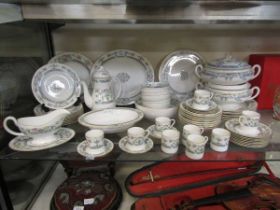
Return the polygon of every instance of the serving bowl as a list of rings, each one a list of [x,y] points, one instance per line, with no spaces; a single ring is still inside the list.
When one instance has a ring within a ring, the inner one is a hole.
[[[96,111],[91,111],[86,113],[79,117],[78,122],[82,125],[91,129],[100,129],[104,131],[104,133],[118,133],[126,131],[129,128],[139,121],[144,117],[144,113],[142,111],[130,108],[110,108],[108,109]]]
[[[222,90],[227,91],[227,90],[231,91],[248,90],[251,86],[251,84],[249,83],[245,83],[237,85],[219,85],[211,83],[206,83],[205,86],[206,90],[208,88],[218,90]]]
[[[167,83],[161,82],[149,82],[151,83],[147,83],[146,86],[141,89],[141,94],[144,95],[142,94],[147,95],[162,94],[168,94],[169,92],[169,88]]]
[[[214,93],[213,100],[219,104],[236,103],[242,103],[246,101],[255,99],[259,94],[260,92],[260,88],[255,86],[256,87],[250,88],[252,89],[238,90],[220,90],[212,88],[207,88],[208,90]]]
[[[204,67],[200,64],[196,66],[195,71],[197,77],[205,81],[216,84],[221,85],[235,85],[245,83],[255,78],[260,74],[261,70],[261,69],[260,65],[257,65],[251,66],[247,63],[243,61],[238,60],[228,56],[228,57],[220,59],[215,60],[209,63]]]
[[[153,121],[158,117],[167,117],[171,118],[175,116],[177,112],[178,106],[178,102],[175,100],[171,101],[171,104],[166,108],[153,108],[147,107],[142,104],[141,100],[138,100],[135,104],[136,108],[144,113],[144,116],[145,118],[150,120]]]
[[[142,103],[145,107],[156,108],[167,108],[170,104],[171,100],[170,98],[168,99],[157,101],[146,101],[142,99]]]

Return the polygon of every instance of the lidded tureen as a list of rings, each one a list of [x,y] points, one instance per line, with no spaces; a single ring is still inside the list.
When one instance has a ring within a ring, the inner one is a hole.
[[[261,67],[257,64],[253,66],[249,65],[247,62],[236,59],[230,56],[226,56],[225,58],[222,58],[214,60],[210,62],[204,67],[201,64],[196,66],[195,72],[198,77],[207,82],[208,82],[221,85],[235,85],[245,83],[255,78],[259,75],[261,71]]]

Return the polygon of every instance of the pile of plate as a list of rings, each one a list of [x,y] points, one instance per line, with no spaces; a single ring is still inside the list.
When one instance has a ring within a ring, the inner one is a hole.
[[[271,138],[272,132],[272,131],[267,125],[260,123],[258,127],[259,133],[255,135],[247,135],[241,134],[239,130],[238,131],[238,126],[240,125],[238,117],[234,119],[231,119],[227,121],[226,120],[225,126],[231,133],[231,139],[230,141],[240,146],[248,148],[253,148],[255,149],[262,148],[266,147],[269,143],[269,139]]]
[[[254,100],[250,100],[250,101],[245,102],[243,106],[240,107],[233,111],[227,111],[223,110],[222,119],[223,123],[224,122],[230,119],[234,118],[238,118],[241,114],[243,110],[247,110],[256,111],[258,103]]]
[[[190,99],[186,101],[181,103],[179,109],[178,116],[179,120],[182,125],[189,124],[193,124],[204,128],[205,129],[211,129],[217,127],[221,122],[222,112],[221,108],[214,102],[212,101],[211,100],[209,109],[204,111],[200,110],[197,110],[193,108],[191,103],[193,99]]]

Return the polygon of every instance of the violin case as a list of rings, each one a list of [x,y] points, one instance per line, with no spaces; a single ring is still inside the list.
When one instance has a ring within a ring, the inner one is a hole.
[[[146,166],[130,174],[125,181],[125,186],[127,190],[131,195],[140,198],[131,207],[132,210],[174,210],[197,209],[201,210],[212,209],[218,210],[233,209],[249,209],[280,209],[280,208],[257,208],[258,206],[265,207],[271,205],[280,206],[280,180],[274,176],[272,172],[264,161],[264,153],[254,152],[225,152],[227,153],[207,152],[202,160],[195,161],[190,159],[183,154],[173,157],[167,161],[164,161]],[[262,192],[266,187],[268,192],[261,199],[256,192]],[[256,173],[263,167],[267,168],[268,174]],[[253,200],[252,202],[247,202],[249,198]]]

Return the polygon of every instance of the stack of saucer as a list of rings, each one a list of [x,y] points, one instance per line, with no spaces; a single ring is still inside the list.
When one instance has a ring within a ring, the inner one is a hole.
[[[269,143],[269,139],[270,139],[272,134],[272,130],[266,125],[262,123],[259,122],[260,115],[256,112],[247,110],[242,112],[242,115],[238,118],[231,119],[227,121],[226,120],[225,126],[231,133],[231,142],[232,142],[240,146],[248,148],[262,148],[266,147]]]
[[[172,117],[176,114],[177,108],[177,104],[175,101],[171,101],[171,96],[170,94],[168,85],[166,83],[156,82],[151,82],[153,83],[148,83],[141,91],[141,100],[137,101],[136,106],[136,108],[144,112],[145,118],[152,120],[153,120],[157,117]]]
[[[197,90],[196,89],[194,98],[193,98],[181,103],[179,109],[178,116],[179,120],[182,125],[189,124],[191,124],[196,125],[205,129],[210,129],[214,128],[220,124],[221,123],[222,111],[220,107],[214,102],[209,99],[211,98],[207,99],[209,100],[206,105],[200,106],[196,106],[195,99],[196,101],[195,97],[202,99],[197,95],[204,94],[208,94],[209,96],[209,92],[205,90]]]

